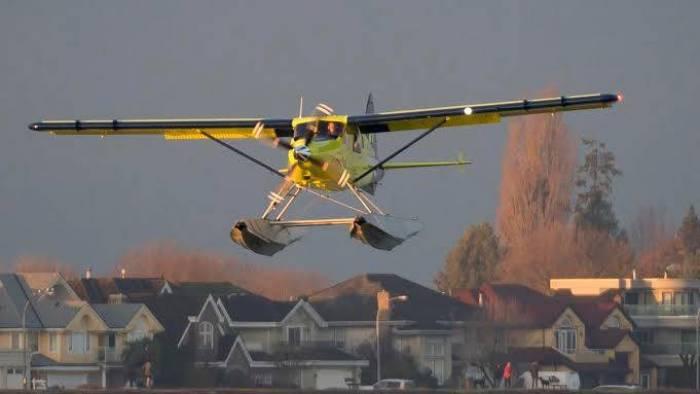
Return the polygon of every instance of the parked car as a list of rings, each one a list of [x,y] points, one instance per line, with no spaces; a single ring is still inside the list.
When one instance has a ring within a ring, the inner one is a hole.
[[[359,386],[360,390],[403,390],[412,389],[416,387],[414,380],[402,379],[383,379],[370,386]]]

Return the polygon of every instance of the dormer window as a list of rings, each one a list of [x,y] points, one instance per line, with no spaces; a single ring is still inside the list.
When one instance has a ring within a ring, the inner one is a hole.
[[[610,316],[607,321],[605,325],[609,328],[621,328],[622,324],[620,319],[616,316]]]
[[[576,330],[575,328],[569,319],[564,319],[559,327],[555,331],[555,336],[556,348],[560,351],[564,353],[571,354],[575,352],[576,348]]]
[[[213,349],[213,325],[209,322],[204,321],[199,324],[199,335],[200,339],[199,344],[201,348],[206,348]]]
[[[301,346],[303,339],[303,326],[293,326],[291,327],[287,327],[287,341],[290,346]]]

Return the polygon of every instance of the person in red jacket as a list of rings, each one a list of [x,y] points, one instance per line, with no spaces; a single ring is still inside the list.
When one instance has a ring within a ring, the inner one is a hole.
[[[505,366],[503,372],[503,376],[504,384],[507,388],[511,387],[512,366],[510,362],[511,361],[508,361]]]

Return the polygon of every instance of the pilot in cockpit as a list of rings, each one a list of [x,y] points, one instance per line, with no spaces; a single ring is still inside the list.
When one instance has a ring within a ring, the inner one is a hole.
[[[329,137],[333,138],[337,138],[339,135],[339,128],[337,127],[335,122],[328,122],[327,127]]]

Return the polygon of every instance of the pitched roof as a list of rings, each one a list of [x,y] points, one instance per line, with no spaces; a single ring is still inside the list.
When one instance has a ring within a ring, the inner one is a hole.
[[[58,302],[50,296],[38,296],[33,294],[31,289],[21,275],[13,274],[0,274],[0,328],[20,328],[23,324],[22,319],[26,305],[26,328],[56,328],[65,327],[81,308]]]
[[[248,290],[242,288],[232,283],[223,281],[221,282],[185,282],[171,283],[171,288],[174,295],[206,296],[210,294],[214,296],[221,296],[231,294],[251,294]]]
[[[108,303],[110,295],[124,294],[132,302],[139,301],[158,295],[165,282],[163,278],[107,278],[81,278],[67,281],[80,298],[91,303]]]
[[[232,321],[251,322],[280,322],[291,310],[297,302],[275,301],[259,295],[251,294],[229,294],[219,298],[226,309],[226,312]]]
[[[391,320],[420,321],[435,321],[442,320],[446,321],[465,320],[472,319],[478,309],[464,304],[453,298],[394,274],[362,274],[310,295],[308,301],[326,321],[375,321],[377,306],[376,293],[383,290],[394,296],[405,295],[409,298],[405,301],[393,303]]]
[[[478,289],[461,289],[453,292],[453,296],[470,305],[478,305],[478,293],[482,294],[484,306],[489,318],[497,322],[529,327],[550,327],[566,308],[567,304],[522,285],[516,284],[492,284],[488,283],[483,285]]]
[[[134,317],[137,312],[144,306],[144,304],[124,303],[118,304],[91,304],[92,307],[109,328],[125,328]]]
[[[151,298],[143,301],[146,305],[163,326],[165,330],[164,334],[167,339],[177,344],[177,342],[183,333],[188,323],[188,317],[197,315],[207,297],[205,296],[188,296],[164,294],[160,296]]]
[[[553,296],[548,296],[525,286],[517,284],[484,284],[478,289],[461,289],[454,292],[455,297],[471,305],[478,305],[478,293],[482,293],[483,301],[490,317],[496,321],[516,325],[544,328],[549,327],[559,318],[566,308],[571,308],[590,330],[598,329],[616,308],[625,314],[624,310],[614,301],[609,297],[583,297],[560,293]],[[628,319],[633,325],[632,320]]]

